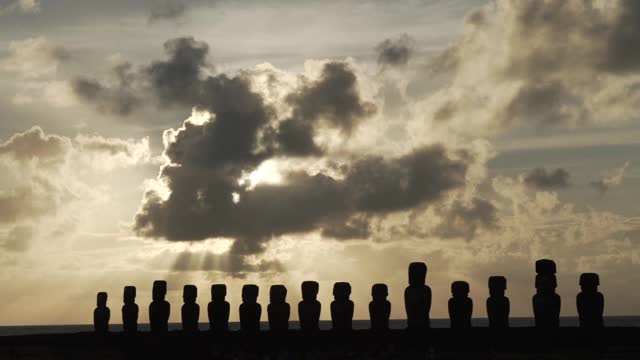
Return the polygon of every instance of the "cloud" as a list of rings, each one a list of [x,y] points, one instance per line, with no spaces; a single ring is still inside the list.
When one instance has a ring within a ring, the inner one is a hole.
[[[286,102],[293,107],[292,118],[284,120],[280,124],[277,135],[281,150],[286,154],[303,156],[312,155],[317,155],[322,152],[321,148],[314,142],[315,128],[323,122],[340,130],[348,136],[361,121],[373,115],[377,110],[375,104],[362,100],[359,92],[356,75],[346,62],[328,62],[323,66],[321,75],[319,79],[303,86],[287,96]]]
[[[299,169],[282,174],[282,182],[277,184],[261,183],[250,189],[238,181],[242,174],[253,171],[267,157],[256,151],[221,151],[227,147],[217,133],[226,129],[215,124],[222,119],[216,118],[198,125],[188,120],[180,130],[168,130],[165,136],[165,155],[169,160],[162,168],[158,181],[165,191],[147,190],[141,209],[136,216],[135,229],[139,235],[174,240],[203,240],[208,238],[225,237],[237,239],[231,250],[236,253],[260,253],[270,239],[281,235],[323,230],[339,238],[341,233],[329,228],[352,216],[384,216],[391,213],[413,209],[439,200],[449,191],[464,187],[466,174],[473,157],[452,155],[441,145],[426,146],[393,158],[368,155],[357,156],[336,169],[328,168],[312,173]],[[355,226],[352,221],[345,223],[347,227]],[[239,202],[234,201],[233,193],[238,195]],[[326,173],[339,171],[333,176]],[[361,223],[359,228],[367,227]]]
[[[3,236],[0,236],[0,246],[6,250],[12,252],[24,252],[28,251],[31,245],[31,242],[34,236],[34,229],[30,226],[20,225],[12,228]]]
[[[0,61],[0,68],[6,72],[15,74],[21,79],[21,90],[13,97],[13,102],[20,105],[29,104],[42,99],[55,106],[67,106],[73,103],[70,90],[63,81],[59,81],[56,76],[61,65],[68,63],[71,58],[71,53],[63,47],[54,45],[46,37],[41,36],[10,42],[8,56]]]
[[[186,250],[177,255],[171,269],[172,271],[181,272],[197,271],[218,272],[231,275],[233,277],[242,279],[251,273],[258,273],[262,274],[283,272],[284,268],[280,262],[273,260],[263,260],[253,263],[248,261],[246,257],[235,254],[217,254],[209,252],[195,252]],[[161,255],[166,257],[166,254]]]
[[[380,66],[385,67],[389,66],[394,67],[406,66],[414,52],[415,44],[415,40],[407,34],[403,34],[396,39],[386,39],[376,46],[375,48],[377,55],[377,62]]]
[[[185,16],[190,9],[195,6],[214,6],[218,1],[216,0],[161,0],[153,2],[150,9],[149,20],[151,22],[166,20],[177,20]]]
[[[68,61],[71,57],[69,51],[62,47],[53,45],[45,37],[41,36],[14,41],[11,41],[9,45],[9,54],[0,64],[5,71],[17,73],[24,79],[31,79],[38,78],[56,73],[59,65],[64,62]]]
[[[619,186],[622,182],[626,171],[630,163],[627,161],[620,167],[611,171],[611,174],[600,179],[592,181],[589,185],[597,191],[602,195],[603,195],[611,188]]]
[[[32,14],[41,12],[41,6],[39,0],[8,0],[7,3],[0,4],[0,16],[6,14],[15,13]]]
[[[34,228],[42,229],[44,220],[54,218],[71,205],[98,196],[99,191],[82,180],[81,176],[88,171],[103,173],[118,167],[127,167],[150,162],[151,158],[148,140],[128,140],[79,135],[75,138],[46,133],[39,127],[34,127],[23,132],[14,134],[7,140],[0,143],[0,168],[3,172],[3,182],[0,188],[0,233],[4,229],[7,233],[4,243],[6,249],[27,249],[27,243],[35,232],[27,230]],[[21,240],[26,243],[20,245]]]
[[[176,19],[183,16],[187,8],[187,2],[183,1],[175,0],[166,0],[164,1],[158,1],[154,2],[150,11],[150,21],[163,20],[169,20]]]
[[[443,238],[463,238],[469,240],[473,239],[480,230],[493,230],[497,229],[498,217],[498,210],[489,200],[475,198],[467,204],[458,200],[452,203],[450,207],[441,212],[442,221],[434,230],[433,234]]]
[[[429,93],[424,103],[429,117],[458,131],[471,134],[492,133],[516,127],[533,128],[574,128],[588,126],[614,126],[634,118],[634,110],[640,101],[640,93],[633,90],[640,81],[640,53],[633,44],[640,33],[640,7],[634,1],[618,0],[606,2],[594,1],[533,1],[501,0],[485,6],[467,15],[463,38],[436,56],[423,71],[426,75],[416,77],[415,82],[441,82],[442,86]],[[415,83],[409,86],[414,89],[426,86]]]
[[[523,180],[526,185],[540,190],[544,190],[560,188],[564,188],[571,185],[569,172],[564,169],[560,168],[550,171],[544,168],[536,168],[524,175]]]

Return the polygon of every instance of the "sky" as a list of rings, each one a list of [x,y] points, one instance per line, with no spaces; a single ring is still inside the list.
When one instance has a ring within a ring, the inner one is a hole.
[[[118,323],[124,285],[137,286],[141,322],[147,322],[153,279],[168,280],[171,321],[178,322],[184,284],[198,285],[200,306],[210,302],[210,284],[227,283],[232,321],[237,320],[242,284],[260,285],[259,303],[268,304],[269,285],[286,284],[291,305],[301,300],[300,283],[306,279],[320,281],[321,319],[328,319],[333,282],[350,281],[356,319],[367,319],[372,284],[388,283],[393,318],[404,319],[403,295],[409,262],[425,261],[433,294],[432,318],[446,318],[451,281],[468,280],[475,305],[474,317],[486,317],[487,278],[492,275],[507,276],[512,316],[530,316],[537,258],[555,259],[563,316],[574,316],[580,273],[599,272],[606,315],[640,315],[640,206],[638,202],[640,129],[640,3],[632,0],[529,1],[507,0],[294,1],[172,0],[0,0],[0,217],[0,325],[91,324],[96,292],[108,291],[113,323]]]

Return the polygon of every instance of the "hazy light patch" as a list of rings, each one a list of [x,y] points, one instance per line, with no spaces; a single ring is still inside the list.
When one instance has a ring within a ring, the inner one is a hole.
[[[248,185],[247,190],[253,190],[258,184],[268,184],[275,185],[282,184],[284,181],[281,171],[276,160],[270,159],[263,162],[253,171],[238,180],[239,185]]]
[[[232,195],[232,201],[237,204],[238,202],[239,204],[240,198],[240,194],[236,192],[233,192]]]

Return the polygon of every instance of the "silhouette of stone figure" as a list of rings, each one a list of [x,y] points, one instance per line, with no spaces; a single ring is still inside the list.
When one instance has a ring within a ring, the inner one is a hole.
[[[488,282],[490,296],[487,298],[486,305],[490,328],[509,328],[510,299],[504,295],[507,287],[507,281],[505,277],[501,276],[490,276]]]
[[[426,285],[427,264],[420,262],[415,262],[410,264],[408,270],[409,284],[404,293],[405,307],[407,315],[407,326],[409,330],[423,330],[430,327],[430,320],[429,315],[432,299],[432,295],[431,288]]]
[[[257,301],[259,290],[257,285],[250,284],[248,285],[244,285],[242,289],[242,303],[239,308],[241,330],[245,332],[250,332],[252,333],[260,331],[261,305]]]
[[[604,298],[602,293],[598,292],[599,280],[599,275],[595,273],[583,273],[580,277],[579,283],[582,291],[577,295],[576,300],[577,308],[579,316],[579,323],[581,328],[602,328],[604,325],[603,320]]]
[[[211,296],[212,300],[208,305],[208,313],[210,328],[210,330],[218,332],[225,332],[229,330],[228,324],[230,312],[230,304],[225,299],[227,292],[226,285],[222,284],[215,284],[211,286]]]
[[[453,329],[465,329],[471,327],[471,320],[473,309],[473,303],[472,299],[468,297],[469,291],[470,291],[468,282],[462,281],[454,281],[451,285],[452,298],[449,299],[448,304],[448,309],[450,320],[450,327]]]
[[[388,292],[388,288],[386,284],[373,284],[371,292],[372,296],[372,300],[369,304],[369,310],[371,325],[371,329],[374,331],[385,331],[389,329],[389,322],[391,307],[391,303],[387,300]]]
[[[556,264],[551,260],[545,259],[537,260],[535,265],[537,274],[535,282],[536,292],[532,299],[535,322],[535,326],[541,328],[559,328],[559,318],[561,306],[561,300],[559,295],[555,291],[557,284],[557,280],[555,275],[556,271]]]
[[[136,288],[133,286],[125,286],[124,289],[123,298],[124,304],[122,309],[123,332],[137,332],[137,325],[139,310],[139,306],[135,303],[136,293]]]
[[[99,292],[97,295],[97,306],[94,311],[93,315],[94,323],[94,331],[97,333],[107,333],[109,330],[110,310],[107,306],[107,300],[108,296],[106,292]]]
[[[271,331],[286,331],[289,327],[290,309],[290,305],[286,302],[287,290],[284,285],[273,285],[270,289],[270,303],[267,309],[269,326]]]
[[[183,288],[183,299],[184,303],[181,309],[182,326],[183,332],[195,332],[199,331],[198,320],[199,322],[200,308],[196,302],[197,296],[197,287],[193,285],[185,285]]]
[[[351,292],[351,287],[349,283],[345,282],[336,282],[333,288],[334,302],[333,300],[330,306],[333,330],[340,331],[347,331],[352,330],[352,322],[354,310],[354,303],[349,299]]]
[[[321,310],[321,303],[316,299],[319,291],[319,284],[314,281],[305,281],[301,284],[302,298],[303,299],[298,305],[298,311],[301,331],[315,331],[319,330],[319,321]]]
[[[162,280],[157,280],[153,282],[152,298],[153,300],[149,306],[149,310],[150,328],[152,333],[163,333],[168,331],[168,321],[170,314],[170,304],[165,299],[167,288],[167,282]]]

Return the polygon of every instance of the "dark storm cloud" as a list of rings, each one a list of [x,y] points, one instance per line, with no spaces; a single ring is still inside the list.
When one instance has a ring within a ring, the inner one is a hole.
[[[346,222],[346,228],[339,231],[340,220],[354,216],[381,216],[436,201],[449,191],[464,186],[468,160],[451,159],[442,146],[431,146],[418,149],[401,157],[389,159],[367,156],[355,160],[344,168],[341,179],[319,173],[312,175],[304,172],[288,173],[283,184],[274,185],[260,184],[250,191],[237,184],[237,177],[229,176],[228,170],[210,166],[191,157],[187,161],[163,168],[161,177],[169,186],[171,193],[166,201],[153,191],[147,192],[141,211],[136,215],[135,228],[139,235],[165,238],[169,240],[198,240],[214,237],[228,237],[237,239],[231,252],[246,254],[261,252],[271,237],[287,234],[323,230],[335,237],[346,237],[346,229],[365,231],[367,227],[366,220]],[[203,139],[192,141],[183,137],[178,137],[185,145],[206,146]],[[239,193],[240,201],[234,204],[232,192]],[[207,134],[201,128],[191,134]],[[185,149],[186,154],[192,149]]]
[[[408,34],[404,34],[396,39],[386,39],[376,46],[377,58],[378,65],[384,66],[405,66],[409,61],[413,53],[415,45],[415,41]]]
[[[319,79],[312,81],[304,79],[303,84],[286,97],[286,103],[293,109],[291,118],[277,122],[273,108],[266,105],[261,95],[251,90],[251,80],[245,71],[233,77],[225,74],[209,75],[211,68],[208,60],[209,46],[190,37],[171,39],[163,44],[167,58],[135,69],[127,62],[116,65],[111,72],[112,84],[106,84],[90,78],[77,78],[72,81],[72,88],[79,98],[96,106],[99,110],[125,116],[146,104],[152,103],[164,108],[174,106],[185,108],[195,107],[214,113],[217,120],[211,125],[214,134],[218,137],[216,148],[207,150],[213,161],[224,152],[234,162],[241,155],[261,159],[275,152],[292,156],[318,156],[324,151],[314,141],[315,130],[321,126],[339,128],[345,137],[350,135],[360,122],[376,112],[375,104],[363,100],[360,95],[356,75],[347,63],[336,61],[329,62],[324,65]],[[254,150],[260,145],[262,149],[255,154]]]
[[[457,200],[447,209],[441,212],[443,220],[435,229],[434,234],[444,238],[452,238],[461,237],[469,240],[473,238],[479,230],[493,229],[497,228],[497,210],[491,202],[483,199],[474,198],[470,204],[466,204]]]
[[[524,176],[523,180],[525,184],[531,187],[542,190],[561,188],[565,188],[571,185],[569,172],[564,169],[560,168],[550,171],[549,171],[544,168],[535,168]]]
[[[283,153],[294,156],[319,155],[323,150],[314,142],[315,128],[324,124],[339,129],[348,137],[360,122],[374,114],[377,110],[373,103],[362,100],[359,91],[356,75],[347,63],[334,61],[325,64],[319,79],[313,82],[306,84],[296,91],[288,95],[286,102],[293,107],[292,118],[282,121],[279,126],[276,135]]]
[[[191,106],[196,105],[201,101],[202,91],[203,80],[202,69],[206,67],[209,47],[206,43],[195,40],[191,37],[186,37],[168,40],[164,45],[165,52],[168,56],[168,60],[160,61],[154,61],[148,66],[143,69],[144,79],[149,82],[150,87],[161,105],[172,105],[177,104]]]

